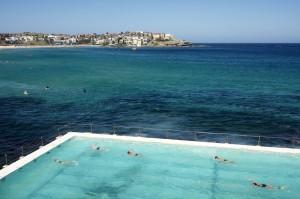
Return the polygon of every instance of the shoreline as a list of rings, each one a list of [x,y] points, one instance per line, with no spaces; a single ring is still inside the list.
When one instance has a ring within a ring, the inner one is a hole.
[[[27,49],[44,48],[79,48],[84,47],[101,48],[138,48],[175,48],[173,47],[179,48],[183,48],[192,47],[192,45],[190,46],[143,46],[139,47],[129,46],[110,46],[92,45],[54,45],[38,46],[31,45],[33,46],[20,46],[10,45],[8,46],[0,46],[0,50],[3,49]]]
[[[53,45],[39,46],[40,45],[34,46],[35,45],[29,46],[20,46],[10,45],[8,46],[0,46],[0,49],[25,49],[29,48],[27,49],[36,48],[71,48],[88,47],[102,47],[104,46],[90,45],[55,45],[51,46]]]

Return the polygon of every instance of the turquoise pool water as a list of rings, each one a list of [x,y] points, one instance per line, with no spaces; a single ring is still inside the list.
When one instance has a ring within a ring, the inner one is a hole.
[[[300,155],[294,155],[260,152],[243,151],[224,149],[198,147],[124,141],[118,141],[107,139],[92,139],[76,137],[58,147],[17,171],[10,175],[0,182],[0,195],[2,199],[11,198],[140,198],[297,198],[300,194],[300,172],[299,168],[300,162]],[[275,186],[285,186],[285,189],[268,189],[255,187],[251,184],[251,180]],[[220,163],[214,159],[216,155],[236,162],[231,164]],[[141,156],[134,157],[126,155],[128,150],[132,150],[141,154]],[[70,165],[64,165],[57,163],[54,159],[69,161]],[[104,147],[104,151],[97,151],[93,149],[93,145]]]

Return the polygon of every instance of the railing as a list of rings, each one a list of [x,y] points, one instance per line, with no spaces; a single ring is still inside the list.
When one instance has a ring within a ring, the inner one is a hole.
[[[53,141],[58,137],[63,135],[68,132],[60,128],[58,128],[57,132],[53,134],[44,136],[37,137],[34,139],[30,140],[26,142],[20,146],[16,146],[12,148],[14,149],[8,151],[3,154],[0,154],[0,169],[18,160],[47,144]],[[66,128],[66,125],[62,126]]]
[[[0,156],[0,167],[3,167],[19,159],[56,139],[57,137],[61,136],[70,131],[77,132],[85,132],[109,134],[124,135],[148,137],[160,138],[165,139],[173,139],[197,141],[215,142],[220,143],[238,144],[242,144],[262,146],[284,147],[293,148],[300,148],[300,138],[296,137],[279,137],[273,136],[251,135],[247,135],[231,133],[217,133],[197,131],[169,129],[152,128],[123,126],[119,125],[99,125],[91,123],[85,124],[75,124],[61,125],[57,127],[57,131],[53,134],[39,137],[21,146],[16,146],[14,150],[5,153]]]

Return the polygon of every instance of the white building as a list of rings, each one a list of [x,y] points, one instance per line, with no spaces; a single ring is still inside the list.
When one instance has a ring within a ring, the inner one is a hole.
[[[95,39],[95,44],[98,45],[102,45],[107,41],[104,39]]]
[[[135,46],[139,47],[142,46],[142,39],[136,36],[134,37],[132,37],[132,45]]]
[[[21,41],[26,42],[30,42],[34,41],[34,37],[32,36],[21,36],[20,39]]]
[[[8,43],[15,43],[18,39],[17,38],[12,36],[13,37],[9,37],[5,38],[5,41]]]
[[[142,45],[147,45],[148,43],[148,39],[146,38],[142,38]]]
[[[160,33],[153,33],[152,35],[152,39],[155,40],[160,40],[161,36]]]
[[[164,40],[173,40],[176,38],[171,34],[165,34],[164,36]]]
[[[68,44],[71,45],[77,44],[77,39],[74,37],[72,37],[68,39]]]

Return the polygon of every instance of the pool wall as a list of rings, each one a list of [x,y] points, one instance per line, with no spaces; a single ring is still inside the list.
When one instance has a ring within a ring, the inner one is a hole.
[[[300,154],[300,149],[285,148],[269,147],[257,146],[243,145],[222,143],[200,142],[196,141],[174,140],[170,139],[148,138],[142,137],[124,136],[116,135],[100,134],[76,132],[70,132],[62,136],[56,138],[57,139],[50,143],[44,146],[42,146],[37,150],[33,152],[28,155],[21,158],[17,161],[11,164],[4,167],[0,172],[0,180],[4,178],[11,173],[21,168],[25,165],[36,159],[49,151],[70,139],[74,137],[96,138],[109,139],[140,142],[155,143],[169,144],[178,145],[186,145],[198,147],[203,147],[222,148],[226,149],[247,150],[263,152],[288,153],[293,154]]]

